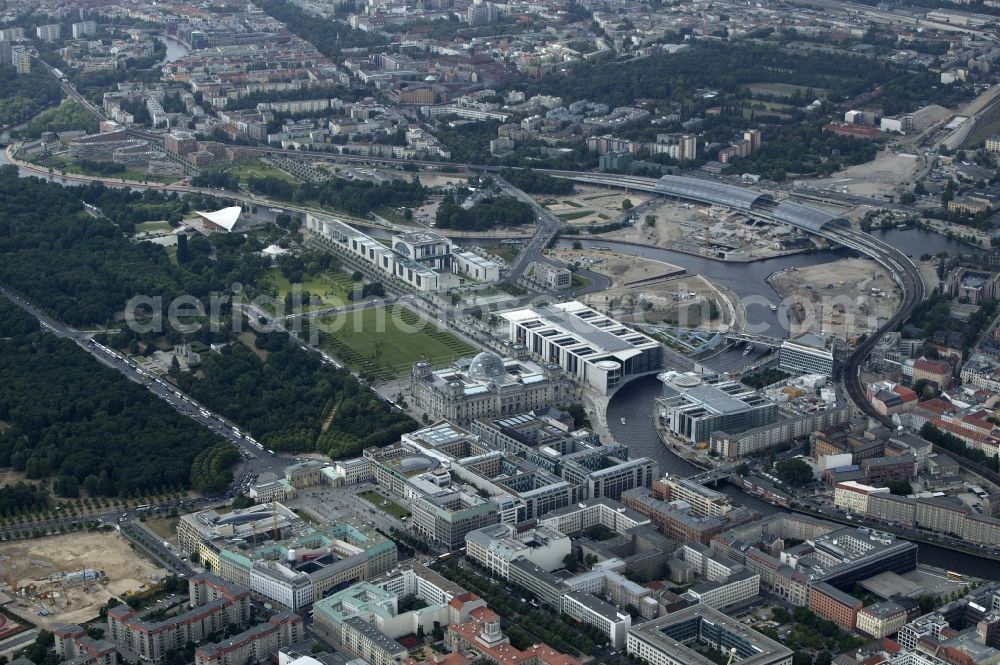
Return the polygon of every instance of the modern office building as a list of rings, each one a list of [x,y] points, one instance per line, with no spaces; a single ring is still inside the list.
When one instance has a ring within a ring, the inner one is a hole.
[[[460,654],[471,661],[480,659],[489,665],[580,665],[580,661],[555,650],[545,643],[535,644],[523,650],[515,648],[501,630],[500,617],[492,610],[486,607],[479,607],[470,611],[468,620],[458,623],[453,623],[449,626],[445,636],[445,645],[454,654]]]
[[[935,641],[939,639],[943,631],[949,630],[950,626],[941,614],[935,612],[923,615],[912,621],[900,627],[896,641],[905,649],[911,651],[916,650],[918,642],[923,638],[928,638]]]
[[[652,484],[652,494],[658,498],[665,501],[680,500],[688,503],[696,514],[707,517],[725,517],[733,508],[728,495],[691,480],[670,474],[666,474]]]
[[[714,665],[714,661],[698,652],[707,648],[719,652],[721,658],[726,658],[734,648],[740,665],[791,665],[793,652],[781,644],[764,636],[746,625],[708,606],[700,604],[673,612],[663,617],[632,627],[627,637],[627,653],[653,665]]]
[[[658,463],[645,457],[629,459],[629,451],[626,446],[616,442],[605,444],[591,431],[584,429],[574,430],[561,412],[543,411],[492,419],[480,418],[472,422],[472,431],[489,448],[522,458],[568,483],[574,487],[572,503],[604,497],[618,499],[623,491],[637,487],[649,487],[658,470]]]
[[[583,501],[550,513],[539,519],[539,524],[549,526],[563,533],[572,534],[591,529],[596,526],[602,526],[621,535],[633,527],[651,523],[649,518],[625,506],[618,501],[606,498]]]
[[[713,536],[727,529],[727,522],[718,517],[709,517],[698,514],[691,505],[682,500],[666,501],[657,498],[645,489],[636,489],[623,492],[621,500],[624,505],[647,517],[668,537],[681,542],[692,541],[707,544]]]
[[[809,609],[822,618],[832,621],[842,628],[849,631],[854,629],[856,625],[858,612],[864,607],[862,601],[824,582],[817,582],[810,587],[809,600]]]
[[[657,399],[657,412],[660,423],[676,436],[692,443],[707,443],[713,432],[721,431],[733,433],[774,423],[778,417],[778,406],[751,388],[735,381],[724,379],[716,375],[700,375],[693,372],[682,373],[673,370],[660,374],[658,378],[663,382],[663,396]]]
[[[462,251],[448,239],[433,232],[423,231],[398,234],[393,236],[389,247],[336,218],[308,213],[306,219],[306,229],[323,247],[360,262],[375,272],[401,281],[418,291],[428,292],[460,286],[467,278],[482,282],[496,282],[499,278],[499,265],[471,252]]]
[[[577,591],[572,591],[565,594],[562,599],[562,613],[585,624],[593,625],[609,637],[609,641],[616,649],[625,646],[628,632],[632,625],[631,617],[628,612],[619,611],[615,606],[591,594]]]
[[[555,406],[565,399],[568,390],[558,368],[552,365],[544,367],[530,361],[505,359],[492,352],[484,351],[470,360],[458,360],[448,368],[435,371],[429,362],[418,362],[413,367],[410,386],[415,406],[434,420],[446,419],[464,427],[477,418],[495,418]]]
[[[700,603],[716,609],[722,609],[736,606],[756,598],[760,591],[760,574],[743,568],[720,580],[709,580],[693,585],[681,597],[688,598],[694,603]]]
[[[836,362],[836,339],[831,336],[824,336],[811,333],[804,333],[784,341],[780,349],[780,369],[798,374],[821,374],[832,377],[837,367]]]
[[[546,363],[556,364],[569,375],[605,394],[612,392],[631,377],[661,369],[663,364],[663,346],[651,338],[610,318],[579,302],[571,301],[544,307],[519,309],[498,313],[507,324],[510,343],[525,347],[531,355]]]
[[[511,562],[518,559],[525,559],[548,571],[553,571],[564,566],[565,559],[571,552],[571,542],[567,536],[550,527],[540,525],[526,531],[517,532],[512,526],[504,524],[495,524],[469,532],[465,538],[466,556],[477,562],[493,574],[504,579],[509,579]]]
[[[260,524],[260,514],[251,508],[228,516],[211,515],[206,511],[183,517],[177,529],[182,552],[199,551],[201,560],[209,564],[223,579],[249,588],[256,596],[296,612],[310,605],[332,587],[373,577],[393,568],[398,561],[395,543],[365,524],[352,519],[333,524],[314,526],[301,524],[293,529],[275,534],[266,521],[258,531],[254,524]],[[242,536],[219,534],[220,523],[227,534],[234,526]],[[212,518],[202,522],[199,516]]]
[[[412,522],[417,533],[437,545],[452,550],[457,550],[465,545],[465,537],[471,531],[497,523],[499,519],[497,505],[494,501],[456,489],[444,493],[435,495],[417,497],[412,504]]]

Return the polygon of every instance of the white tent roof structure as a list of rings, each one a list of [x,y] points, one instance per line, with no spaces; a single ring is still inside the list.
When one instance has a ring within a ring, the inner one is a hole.
[[[228,231],[232,231],[235,226],[242,211],[241,206],[233,206],[212,212],[196,211],[196,214],[208,221]]]

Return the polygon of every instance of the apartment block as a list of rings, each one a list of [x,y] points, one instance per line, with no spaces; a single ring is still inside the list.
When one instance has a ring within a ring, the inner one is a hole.
[[[243,627],[250,620],[250,591],[228,583],[211,574],[205,574],[189,579],[189,585],[191,609],[179,615],[161,621],[153,622],[141,619],[138,613],[127,605],[116,606],[108,611],[108,638],[128,659],[137,658],[142,661],[151,662],[162,660],[167,651],[181,649],[189,642],[199,643],[204,641],[208,635],[224,629],[231,624]]]
[[[243,665],[265,661],[277,654],[278,650],[302,640],[305,636],[303,620],[300,616],[290,613],[281,613],[271,616],[268,622],[253,627],[243,632],[219,642],[199,646],[195,652],[195,665]]]

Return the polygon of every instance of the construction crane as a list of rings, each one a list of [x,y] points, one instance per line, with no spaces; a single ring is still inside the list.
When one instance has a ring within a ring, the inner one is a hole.
[[[735,647],[731,647],[729,654],[729,658],[726,665],[733,665],[737,655],[737,650]]]

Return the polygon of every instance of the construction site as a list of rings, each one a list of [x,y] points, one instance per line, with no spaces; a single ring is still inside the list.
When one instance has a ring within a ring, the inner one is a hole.
[[[812,266],[793,267],[770,276],[767,281],[779,294],[788,317],[790,332],[794,335],[806,332],[837,335],[847,339],[870,333],[892,316],[899,302],[899,291],[889,274],[872,260],[860,258],[848,258]]]
[[[771,222],[735,209],[659,199],[651,202],[636,213],[635,224],[601,235],[602,239],[619,240],[668,249],[724,261],[746,262],[793,254],[822,246],[824,241],[790,225]]]
[[[734,326],[735,308],[729,295],[700,275],[688,273],[686,269],[659,261],[622,254],[607,250],[586,249],[578,250],[560,248],[548,254],[555,260],[571,264],[606,275],[611,279],[610,288],[600,291],[581,295],[578,300],[623,321],[677,326],[715,331],[728,330]]]
[[[134,551],[129,543],[116,531],[71,534],[0,544],[0,580],[3,584],[3,593],[12,599],[3,607],[8,611],[46,628],[56,623],[83,623],[97,616],[101,607],[112,597],[123,598],[155,587],[164,577],[164,571]]]

